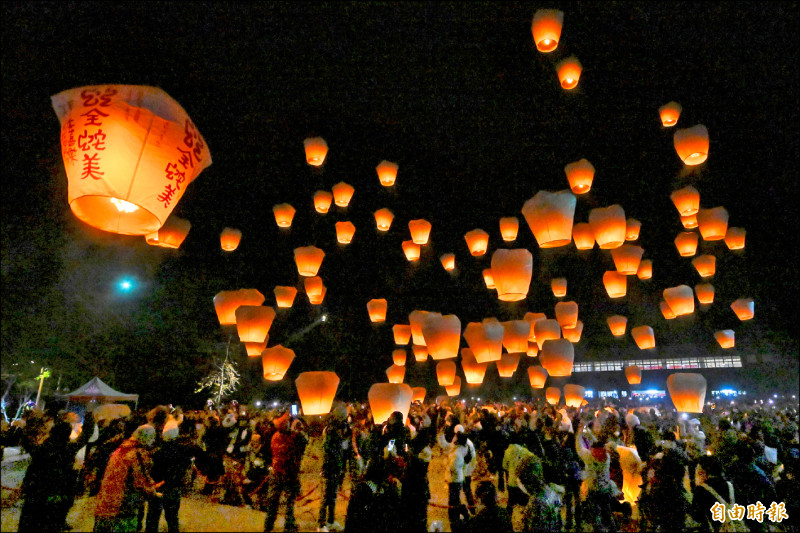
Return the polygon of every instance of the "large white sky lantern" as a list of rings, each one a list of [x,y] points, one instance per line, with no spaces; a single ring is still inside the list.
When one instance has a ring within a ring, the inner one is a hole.
[[[68,182],[68,202],[72,211],[78,219],[101,230],[126,235],[145,235],[155,232],[163,225],[191,182],[212,162],[209,150],[202,136],[183,108],[161,89],[155,87],[126,85],[95,85],[66,90],[51,97],[52,104],[61,124],[61,149]]]
[[[564,246],[572,242],[572,234],[574,214],[576,205],[576,196],[568,190],[563,190],[558,192],[540,191],[525,203],[522,209],[523,214],[540,247],[547,248]]]
[[[498,249],[493,253],[491,261],[491,269],[494,282],[498,295],[498,299],[502,301],[519,301],[526,298],[532,278],[532,254],[526,249]]]

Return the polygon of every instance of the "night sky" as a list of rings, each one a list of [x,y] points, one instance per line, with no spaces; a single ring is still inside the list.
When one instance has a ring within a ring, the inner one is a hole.
[[[459,315],[463,326],[493,315],[501,320],[520,319],[528,310],[554,315],[550,278],[568,278],[568,299],[578,302],[584,330],[575,361],[678,355],[725,355],[712,336],[719,328],[737,331],[736,355],[771,351],[781,365],[796,369],[798,353],[798,12],[796,3],[377,3],[38,3],[3,2],[2,47],[3,177],[2,186],[2,367],[46,364],[71,389],[97,375],[122,391],[141,393],[144,401],[192,404],[194,384],[224,352],[227,336],[217,322],[212,299],[219,291],[256,287],[273,306],[275,284],[300,287],[293,309],[279,311],[268,344],[284,343],[298,354],[283,383],[267,385],[236,339],[231,345],[244,377],[240,400],[293,394],[292,380],[302,370],[335,370],[342,378],[340,397],[361,398],[391,363],[392,323],[406,323],[414,308]],[[148,246],[142,238],[103,233],[77,220],[67,207],[67,183],[59,148],[59,124],[49,96],[73,87],[107,83],[159,86],[182,105],[205,138],[214,162],[191,184],[173,213],[191,222],[192,228],[179,251]],[[591,193],[578,196],[574,222],[587,222],[590,209],[617,204],[643,224],[638,243],[655,265],[653,280],[629,279],[627,297],[611,302],[602,286],[602,272],[614,269],[608,250],[539,249],[520,207],[538,191],[568,189],[563,165],[586,157],[597,169]],[[668,323],[657,308],[664,287],[701,282],[689,259],[679,257],[672,240],[683,229],[669,193],[690,183],[701,192],[701,208],[726,207],[730,225],[747,229],[747,249],[733,253],[721,242],[702,241],[698,252],[717,256],[714,305]],[[496,248],[527,247],[534,255],[534,275],[527,300],[511,304],[499,302],[480,277]],[[684,107],[677,127],[708,126],[711,150],[706,164],[687,170],[673,150],[673,129],[660,126],[657,109],[672,99]],[[328,290],[323,306],[308,305],[293,259],[293,248],[312,244],[327,252],[320,274]],[[560,8],[565,14],[560,45],[552,55],[536,51],[529,26],[538,8]],[[629,327],[646,324],[655,329],[657,349],[643,355],[630,337],[613,340],[604,320],[610,314],[627,315]],[[431,241],[418,264],[408,264],[400,247],[415,217],[432,222]],[[356,187],[350,206],[321,215],[313,209],[312,195],[341,181]],[[558,83],[554,64],[573,53],[584,66],[577,90],[564,91]],[[322,135],[330,147],[325,166],[318,170],[305,164],[303,138]],[[463,235],[476,227],[490,233],[490,249],[484,258],[470,257]],[[408,384],[434,386],[433,363],[415,364],[409,348]],[[383,159],[399,163],[397,184],[388,190],[379,184],[374,167]],[[298,209],[290,231],[277,228],[271,206],[286,201]],[[741,323],[728,304],[742,296],[755,298],[755,320]],[[390,308],[384,325],[369,323],[366,301],[386,297]],[[221,252],[218,233],[228,225],[244,232],[239,250]],[[500,240],[498,218],[518,216],[521,228],[515,244]],[[372,212],[386,206],[396,215],[389,234],[377,234]],[[336,244],[334,223],[349,219],[357,228],[352,245]],[[437,259],[444,252],[456,253],[457,272],[448,275]],[[121,293],[114,285],[125,274],[137,280],[133,292]],[[512,380],[523,385],[525,361]]]

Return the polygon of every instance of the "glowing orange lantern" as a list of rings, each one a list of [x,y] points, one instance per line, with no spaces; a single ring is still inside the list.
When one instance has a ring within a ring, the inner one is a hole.
[[[535,237],[540,248],[548,248],[564,246],[572,242],[572,234],[573,220],[576,203],[576,197],[568,189],[556,192],[540,191],[532,198],[526,201],[522,209],[524,217]]]
[[[578,343],[581,339],[583,328],[583,321],[578,320],[574,328],[562,328],[563,337],[572,343]]]
[[[373,419],[375,424],[384,424],[394,411],[401,412],[404,421],[407,417],[410,406],[413,396],[413,392],[410,386],[406,384],[381,383],[377,383],[372,385],[368,393],[368,398]]]
[[[456,375],[456,365],[454,361],[440,361],[436,367],[437,379],[440,386],[449,386],[454,382]]]
[[[681,285],[664,289],[663,294],[664,300],[675,315],[676,316],[681,316],[690,314],[694,312],[694,297],[692,289],[686,285]]]
[[[582,70],[582,65],[574,55],[557,62],[556,69],[560,83],[563,89],[568,90],[574,89],[578,84]]]
[[[386,208],[378,209],[374,214],[374,218],[375,218],[378,231],[382,231],[384,232],[389,230],[393,220],[394,216],[390,210]]]
[[[520,357],[520,353],[506,353],[501,356],[502,358],[496,362],[499,377],[504,378],[512,377],[518,366]]]
[[[551,281],[551,288],[554,295],[555,296],[560,298],[565,296],[567,291],[567,279],[562,277],[563,278],[553,278]]]
[[[291,308],[293,304],[295,297],[297,293],[297,288],[290,286],[275,286],[274,291],[278,308]]]
[[[324,163],[328,149],[326,141],[320,137],[314,137],[312,138],[306,138],[304,141],[305,152],[307,163],[312,166],[320,166]]]
[[[667,379],[667,384],[670,396],[677,411],[689,413],[702,413],[705,402],[706,389],[707,385],[705,378],[701,374],[691,373],[676,373],[671,375]]]
[[[509,242],[515,240],[518,234],[519,224],[519,220],[515,217],[504,217],[499,220],[499,224],[501,235],[503,240]]]
[[[394,364],[386,370],[386,372],[389,383],[403,383],[405,372],[405,366],[401,366]]]
[[[531,326],[530,333],[528,340],[531,341],[535,341],[536,339],[534,325],[536,321],[547,319],[546,314],[542,313],[529,312],[524,315],[523,319],[530,323]]]
[[[734,301],[730,307],[741,321],[749,320],[754,317],[754,302],[752,298],[742,298]]]
[[[607,323],[613,336],[620,336],[624,335],[626,330],[627,324],[627,318],[623,316],[619,315],[614,315],[607,318]]]
[[[319,305],[323,303],[327,290],[327,289],[323,284],[321,292],[317,295],[308,295],[309,303],[313,305]]]
[[[715,291],[713,285],[709,283],[703,283],[695,285],[695,293],[700,304],[712,304],[714,300]]]
[[[244,344],[246,351],[248,357],[256,357],[261,356],[262,351],[267,347],[269,337],[268,334],[264,342],[245,342]]]
[[[460,376],[456,376],[454,382],[450,385],[445,387],[448,396],[452,397],[453,396],[457,396],[460,394],[461,384],[461,380]]]
[[[606,271],[603,277],[603,282],[606,290],[610,298],[616,298],[625,297],[627,290],[627,278],[626,276],[615,271]]]
[[[412,389],[413,395],[412,399],[412,403],[418,402],[423,404],[425,399],[426,393],[426,389],[423,387],[413,387]]]
[[[61,124],[61,151],[68,181],[68,202],[73,213],[79,220],[104,231],[127,235],[150,235],[162,228],[189,185],[212,161],[204,139],[181,106],[162,90],[154,87],[126,85],[99,85],[69,89],[51,97],[51,102]]]
[[[638,239],[640,232],[641,226],[641,222],[633,218],[628,218],[626,221],[626,241],[634,241]]]
[[[259,343],[264,342],[276,315],[274,308],[267,306],[256,306],[244,305],[238,307],[235,311],[237,330],[240,342],[247,343]]]
[[[335,228],[337,236],[337,241],[341,244],[349,244],[352,240],[353,237],[356,230],[355,225],[348,221],[340,221],[335,224]]]
[[[350,185],[344,182],[340,182],[332,187],[332,191],[335,204],[340,207],[347,207],[354,193],[354,188]]]
[[[222,230],[220,237],[221,247],[223,251],[235,251],[238,247],[240,243],[242,235],[241,231],[237,229],[227,227]]]
[[[393,333],[395,344],[400,345],[405,345],[409,342],[411,335],[411,329],[410,325],[399,324],[395,324],[392,329],[393,329]]]
[[[715,256],[706,254],[696,258],[691,262],[701,277],[705,278],[713,276],[715,274],[716,260]]]
[[[578,304],[573,301],[568,302],[558,302],[555,306],[555,316],[561,328],[574,328],[578,319]]]
[[[650,349],[655,347],[655,341],[653,329],[649,326],[643,325],[645,326],[639,326],[631,329],[631,334],[638,347],[643,350],[646,349]]]
[[[493,276],[491,268],[487,268],[482,271],[482,275],[487,289],[492,290],[496,289],[496,287]]]
[[[637,277],[641,280],[646,280],[652,278],[652,260],[642,260],[639,265],[637,272]]]
[[[305,291],[309,299],[318,298],[323,294],[324,287],[322,279],[318,276],[304,278],[304,285]]]
[[[523,353],[527,351],[528,343],[528,339],[530,335],[531,325],[527,320],[514,320],[500,323],[504,329],[504,333],[502,343],[506,350],[510,353]]]
[[[680,216],[681,223],[685,229],[693,229],[698,227],[697,214],[691,214],[693,215]]]
[[[565,402],[567,407],[571,407],[580,408],[585,396],[585,387],[574,384],[565,384],[563,390]]]
[[[440,256],[440,260],[443,267],[446,271],[453,271],[455,268],[455,255],[452,253],[445,253]]]
[[[692,215],[696,214],[699,210],[700,200],[700,195],[698,191],[690,185],[672,192],[670,196],[673,203],[681,216]]]
[[[313,198],[315,209],[318,213],[324,214],[328,212],[333,201],[333,194],[327,191],[320,190],[315,192],[315,194]]]
[[[697,214],[697,219],[700,232],[704,240],[709,241],[724,239],[727,232],[728,224],[728,211],[722,206],[710,209],[700,209]]]
[[[300,373],[296,379],[295,383],[301,404],[303,415],[307,416],[322,415],[329,413],[340,381],[336,373],[327,371],[312,371]]]
[[[665,301],[660,301],[659,304],[660,309],[665,319],[670,320],[676,318],[675,314],[670,307]]]
[[[392,352],[392,356],[394,364],[398,366],[405,366],[407,358],[407,352],[403,349],[396,349]]]
[[[530,366],[527,371],[528,371],[529,380],[532,388],[542,389],[544,386],[548,375],[546,370],[540,366]]]
[[[618,273],[625,275],[633,275],[637,273],[640,264],[644,249],[638,246],[627,244],[621,246],[610,251]]]
[[[526,352],[526,355],[530,357],[537,357],[538,355],[539,349],[538,344],[534,341],[529,341],[528,344],[528,348]]]
[[[484,255],[488,247],[489,234],[480,229],[475,229],[466,233],[464,237],[471,254],[474,256],[479,256]]]
[[[561,390],[557,387],[548,387],[545,392],[546,400],[548,404],[555,406],[559,403],[561,396]]]
[[[591,163],[584,158],[574,162],[567,164],[564,168],[570,187],[573,193],[578,194],[583,194],[590,191],[593,180],[595,169]]]
[[[641,383],[642,375],[641,369],[635,365],[625,367],[625,375],[627,380],[630,385],[635,385]]]
[[[265,299],[264,295],[255,289],[240,289],[233,291],[220,291],[213,299],[215,308],[220,324],[223,326],[236,324],[235,310],[240,306],[245,305],[261,306]]]
[[[294,249],[295,262],[300,276],[309,277],[316,276],[318,272],[325,255],[324,251],[314,246],[308,246],[306,247],[299,247]]]
[[[415,244],[422,245],[427,244],[432,226],[431,223],[424,219],[418,219],[414,220],[410,220],[408,224],[412,240]]]
[[[467,384],[481,384],[484,378],[488,362],[480,363],[477,361],[469,348],[464,348],[461,352],[462,357],[461,364],[466,380]]]
[[[531,28],[534,41],[538,50],[544,53],[548,53],[553,51],[557,48],[562,29],[564,13],[561,11],[553,9],[539,9],[534,15]]]
[[[453,358],[457,357],[461,334],[461,324],[459,318],[455,315],[442,315],[438,313],[428,313],[424,318],[422,324],[422,332],[426,342],[430,356],[435,360]]]
[[[735,344],[735,334],[733,330],[727,329],[725,330],[721,330],[714,333],[715,338],[721,347],[721,348],[726,349],[733,348]]]
[[[579,250],[588,250],[593,248],[595,243],[594,234],[589,223],[579,223],[574,225],[573,230],[573,238],[575,246]]]
[[[559,339],[561,338],[561,328],[557,320],[553,319],[541,319],[533,323],[533,329],[536,342],[541,350],[545,341]]]
[[[690,128],[684,129],[678,129],[673,136],[674,145],[678,155],[685,165],[690,166],[694,166],[700,164],[707,160],[709,149],[709,137],[707,128],[701,123]]]
[[[557,377],[570,376],[572,373],[574,358],[574,349],[573,344],[566,339],[554,339],[552,340],[546,340],[541,347],[541,351],[539,356],[542,367],[545,368],[550,376]]]
[[[428,353],[427,346],[422,346],[414,344],[412,346],[412,351],[415,358],[415,361],[420,362],[426,362],[428,357]]]
[[[265,349],[262,353],[262,363],[264,380],[272,381],[281,381],[295,357],[294,351],[281,345],[277,345],[273,347]]]
[[[393,186],[396,180],[399,166],[395,163],[384,160],[377,165],[376,169],[380,184],[385,187]]]
[[[674,243],[680,255],[686,257],[695,255],[699,239],[699,236],[694,232],[682,232],[676,237]]]
[[[604,208],[596,208],[591,210],[589,214],[589,223],[593,231],[594,237],[598,245],[602,249],[611,249],[619,247],[624,243],[626,234],[626,220],[623,208],[617,204]]]
[[[491,271],[498,294],[498,299],[502,301],[519,301],[526,298],[532,277],[532,254],[526,249],[498,249],[493,253],[491,261]]]
[[[424,319],[429,313],[426,311],[416,310],[409,313],[409,322],[413,340],[413,344],[417,345],[426,346],[426,342],[422,331],[422,327]]]
[[[682,110],[681,104],[671,101],[659,108],[659,114],[663,127],[672,127],[676,125]]]
[[[367,308],[370,319],[373,322],[382,322],[385,320],[387,311],[388,303],[386,299],[373,299],[367,302]]]
[[[412,240],[408,240],[402,242],[403,251],[408,261],[411,262],[418,260],[421,252],[420,245],[416,244]]]
[[[745,239],[746,233],[745,229],[737,227],[729,227],[724,238],[725,243],[729,250],[737,250],[745,248]]]
[[[480,323],[474,322],[470,322],[465,329],[463,335],[469,346],[477,361],[481,363],[499,360],[502,353],[502,342],[504,335],[504,329],[502,325],[496,322],[486,322]]]
[[[289,203],[282,203],[284,204],[273,205],[273,211],[277,225],[282,228],[287,228],[291,226],[296,210]]]
[[[144,240],[150,245],[175,249],[179,248],[191,229],[191,224],[188,220],[182,219],[174,215],[170,215],[164,225],[155,232],[146,235]]]

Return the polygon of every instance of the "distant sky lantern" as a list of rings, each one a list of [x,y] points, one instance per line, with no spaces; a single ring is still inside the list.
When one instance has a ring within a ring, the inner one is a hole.
[[[440,260],[442,265],[445,270],[449,272],[455,270],[455,255],[452,253],[445,253],[440,256]]]
[[[407,358],[407,353],[405,349],[396,349],[392,351],[392,356],[394,364],[398,366],[405,366]]]
[[[324,415],[329,413],[340,381],[338,377],[334,372],[324,371],[313,371],[300,373],[294,382],[296,386],[302,409],[303,415],[307,416]]]
[[[561,396],[561,389],[557,387],[548,387],[545,392],[545,395],[547,403],[554,406],[557,406],[560,400]]]
[[[327,191],[319,190],[315,192],[313,199],[315,208],[318,213],[323,214],[327,214],[333,201],[333,194]]]
[[[559,377],[570,376],[572,373],[574,358],[574,348],[572,343],[568,339],[561,339],[547,340],[541,347],[539,358],[542,366],[546,369],[549,375],[553,377]]]
[[[537,343],[534,341],[529,341],[528,344],[528,348],[526,352],[526,355],[530,357],[537,357],[539,352],[539,348]]]
[[[695,285],[695,293],[698,300],[700,304],[712,304],[714,300],[715,291],[713,285],[709,283],[702,283]]]
[[[177,249],[182,244],[191,228],[191,224],[188,220],[182,219],[174,215],[170,215],[164,225],[155,232],[145,236],[146,244],[167,248]]]
[[[394,216],[390,210],[386,208],[383,208],[375,211],[374,216],[376,224],[378,231],[386,232],[390,229]]]
[[[222,250],[230,252],[236,250],[240,243],[242,235],[241,231],[237,229],[227,227],[222,230],[220,237],[220,241]]]
[[[367,308],[370,319],[373,322],[381,322],[385,321],[387,310],[388,304],[386,299],[372,299],[367,302]]]
[[[279,344],[270,348],[266,348],[262,353],[262,366],[264,379],[271,381],[281,381],[295,357],[294,351]]]
[[[611,250],[611,254],[615,264],[618,273],[625,275],[635,275],[638,271],[644,249],[639,246],[628,244],[626,243],[619,247]]]
[[[398,384],[403,383],[404,378],[405,374],[405,366],[401,366],[394,364],[388,368],[387,367],[386,373],[389,383],[394,383]]]
[[[641,227],[641,222],[633,218],[628,218],[626,221],[626,241],[634,241],[638,239]]]
[[[607,323],[611,332],[615,336],[620,336],[624,335],[626,330],[627,324],[627,318],[623,316],[619,315],[614,315],[607,318]]]
[[[625,367],[625,374],[629,385],[636,385],[641,383],[642,375],[641,368],[635,365]]]
[[[562,333],[563,337],[574,344],[580,342],[582,334],[583,328],[583,321],[578,320],[574,328],[562,328]]]
[[[416,261],[419,259],[421,251],[419,245],[410,240],[402,241],[402,248],[407,260],[410,262]]]
[[[456,376],[456,377],[452,385],[445,387],[446,389],[447,395],[451,397],[459,395],[461,390],[461,380],[460,376]]]
[[[676,125],[683,108],[678,102],[671,101],[659,108],[659,114],[663,127],[672,127]]]
[[[593,231],[594,237],[598,245],[602,249],[611,249],[619,247],[624,243],[626,234],[626,220],[623,208],[618,203],[605,208],[595,208],[589,211],[589,223]]]
[[[724,238],[725,243],[729,250],[737,250],[745,248],[745,239],[746,233],[745,229],[737,227],[729,227]]]
[[[504,329],[504,333],[502,343],[506,350],[510,353],[524,353],[527,351],[528,341],[530,334],[531,324],[525,320],[514,320],[500,323]]]
[[[667,320],[671,320],[677,317],[670,307],[665,301],[660,301],[659,306],[663,316]]]
[[[726,349],[733,348],[735,345],[735,332],[729,328],[725,330],[720,330],[715,332],[714,336],[721,348]]]
[[[568,302],[558,302],[555,306],[555,316],[563,332],[563,328],[574,328],[578,319],[578,304],[572,300]]]
[[[560,39],[563,23],[564,12],[553,9],[539,9],[534,15],[531,29],[534,42],[537,48],[540,52],[547,53],[553,52],[557,47]]]
[[[673,137],[674,146],[678,155],[685,165],[689,166],[693,166],[701,164],[707,160],[709,149],[709,136],[707,128],[702,123],[689,128],[676,130]]]
[[[256,306],[244,305],[238,307],[235,311],[237,330],[240,342],[247,343],[259,343],[264,342],[276,315],[274,308],[267,306]]]
[[[699,237],[696,232],[682,232],[675,238],[674,243],[679,253],[683,257],[687,257],[694,256],[696,253]]]
[[[563,89],[568,90],[574,89],[578,84],[582,70],[582,65],[574,55],[557,62],[556,67],[559,81]]]
[[[493,253],[491,261],[491,271],[498,294],[498,300],[511,302],[523,300],[527,297],[532,277],[532,266],[533,258],[531,252],[523,248],[518,249],[498,249]]]
[[[323,293],[324,285],[322,279],[318,276],[304,278],[304,285],[305,291],[309,299],[316,298],[320,297]]]
[[[715,273],[716,267],[716,256],[706,254],[697,257],[692,262],[699,275],[704,278],[712,277]]]
[[[551,281],[551,288],[554,295],[555,296],[560,298],[565,296],[567,291],[567,279],[563,277],[558,278],[553,278]]]
[[[332,191],[335,205],[342,207],[347,207],[354,193],[354,188],[350,185],[344,182],[339,182],[332,187]]]
[[[220,324],[223,326],[236,324],[236,319],[235,312],[238,307],[244,305],[249,305],[260,306],[265,300],[264,295],[255,289],[241,289],[232,291],[220,291],[213,299],[215,308]]]
[[[561,338],[561,328],[557,320],[553,319],[543,319],[534,322],[533,329],[536,341],[540,349],[541,350],[545,341],[557,339]]]
[[[509,242],[516,240],[518,234],[519,224],[518,218],[514,217],[504,217],[499,220],[500,231],[503,240]]]
[[[543,313],[529,312],[524,315],[523,319],[530,323],[531,326],[528,341],[535,341],[536,339],[534,326],[535,322],[540,320],[544,320],[548,317]]]
[[[754,317],[754,302],[752,298],[740,298],[733,302],[730,307],[741,321],[749,320]]]
[[[393,186],[395,183],[399,166],[395,163],[384,160],[377,165],[376,169],[380,184],[385,187]]]
[[[356,230],[355,225],[348,221],[340,221],[335,224],[335,228],[337,236],[337,242],[341,244],[349,244],[352,240],[353,237]]]
[[[427,245],[432,226],[431,223],[424,219],[417,219],[415,220],[410,220],[408,225],[412,240],[415,244],[422,245]]]
[[[567,407],[581,408],[581,404],[585,397],[585,387],[574,384],[565,384],[563,390],[565,402]]]
[[[591,226],[587,223],[576,223],[573,228],[573,240],[575,245],[578,250],[589,250],[593,248],[595,243],[594,234]]]
[[[411,329],[410,325],[396,324],[392,327],[395,344],[400,345],[407,345],[411,337]]]
[[[585,158],[565,165],[564,169],[568,182],[573,193],[578,194],[584,194],[590,191],[595,171],[595,167]]]
[[[323,303],[327,290],[327,289],[323,284],[321,292],[317,295],[308,295],[309,303],[313,305],[319,305]]]
[[[413,344],[417,345],[426,346],[426,342],[422,331],[423,319],[428,315],[428,311],[414,310],[409,315],[409,322],[413,340]]]
[[[407,417],[413,395],[411,387],[407,384],[377,383],[372,385],[368,392],[368,398],[370,409],[375,424],[381,424],[385,423],[393,412],[397,411],[401,413],[404,421]]]
[[[300,276],[309,277],[316,276],[320,268],[325,255],[324,251],[314,246],[307,246],[305,247],[299,247],[294,249],[295,262]]]
[[[670,196],[673,203],[681,216],[695,214],[699,211],[700,205],[700,195],[698,191],[690,185],[672,192]]]
[[[245,342],[244,344],[246,351],[248,357],[260,357],[263,350],[266,349],[269,336],[267,336],[265,342]]]
[[[435,360],[439,360],[457,357],[460,342],[461,332],[461,323],[459,319],[456,315],[442,315],[438,313],[428,313],[424,318],[422,322],[422,330],[428,349],[430,356]]]
[[[275,298],[276,298],[277,307],[282,308],[291,308],[297,293],[297,288],[290,286],[276,286],[274,289]]]
[[[523,205],[522,212],[540,248],[548,248],[564,246],[572,242],[572,235],[573,221],[576,204],[576,196],[568,190],[563,190],[557,192],[539,191]]]
[[[484,255],[488,247],[489,234],[480,229],[475,229],[466,233],[464,237],[471,254],[471,255],[476,256]]]
[[[468,384],[479,384],[483,383],[488,362],[480,363],[477,361],[469,348],[463,348],[461,352],[462,356],[461,363],[463,373]]]
[[[487,268],[482,271],[483,280],[488,290],[493,290],[497,288],[495,284],[494,279],[491,268]]]
[[[606,291],[610,298],[620,298],[625,296],[627,292],[627,278],[626,276],[615,271],[606,271],[603,277],[603,281]]]
[[[412,351],[416,362],[426,362],[428,357],[428,353],[427,346],[412,344]]]
[[[273,206],[274,217],[278,226],[282,228],[289,228],[291,225],[296,211],[294,207],[287,203],[281,203]]]
[[[440,386],[447,386],[452,385],[456,375],[456,362],[449,360],[445,361],[440,361],[436,367],[437,379]]]
[[[691,287],[684,285],[678,286],[664,289],[663,294],[664,300],[676,316],[682,316],[694,313],[694,295]]]
[[[161,89],[147,86],[119,85],[96,85],[66,90],[51,97],[52,104],[61,124],[61,149],[68,182],[68,203],[74,215],[83,222],[104,231],[127,235],[150,235],[162,228],[189,185],[212,161],[204,139],[181,106]]]
[[[540,366],[529,366],[527,371],[528,371],[529,380],[532,388],[540,389],[544,387],[548,375],[546,370]]]
[[[728,212],[724,207],[720,206],[712,209],[700,209],[697,214],[698,226],[703,239],[707,241],[720,240],[724,239],[727,232],[728,224]]]
[[[426,393],[426,389],[423,387],[412,387],[413,396],[412,398],[412,402],[418,402],[423,403],[425,399]]]
[[[651,349],[655,347],[655,342],[654,333],[652,327],[645,325],[631,328],[631,335],[639,348],[643,350],[647,349]]]
[[[681,223],[685,229],[694,229],[698,227],[697,214],[691,214],[693,215],[680,216]]]
[[[705,378],[701,374],[691,373],[677,373],[670,375],[667,379],[667,384],[670,396],[677,412],[694,413],[702,413],[705,401],[707,383]]]
[[[652,278],[652,260],[642,260],[639,265],[637,272],[637,277],[641,280],[646,280]]]
[[[500,360],[496,362],[499,377],[504,378],[512,377],[518,366],[520,357],[520,353],[504,353]]]
[[[483,322],[470,322],[464,330],[463,336],[477,361],[482,363],[499,360],[502,353],[502,342],[504,334],[504,329],[501,323]]]
[[[320,137],[313,137],[304,139],[304,146],[307,163],[312,166],[321,166],[324,162],[328,151],[328,147],[326,141]]]

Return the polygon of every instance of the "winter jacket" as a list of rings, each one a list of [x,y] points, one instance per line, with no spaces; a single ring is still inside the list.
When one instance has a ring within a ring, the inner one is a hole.
[[[136,513],[140,502],[143,496],[155,496],[156,492],[155,485],[148,471],[149,467],[149,460],[146,456],[146,452],[133,437],[124,441],[110,457],[96,501],[95,516],[104,517],[130,516]]]

